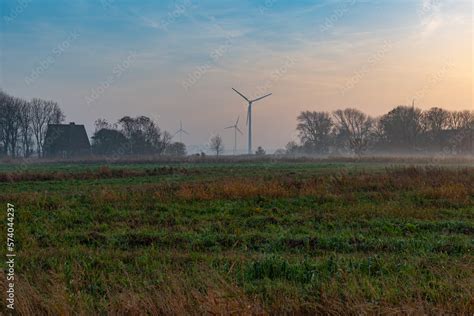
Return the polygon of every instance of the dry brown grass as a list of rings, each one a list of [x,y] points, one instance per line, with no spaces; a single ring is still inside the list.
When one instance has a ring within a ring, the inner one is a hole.
[[[247,179],[243,178],[227,179],[196,183],[192,182],[173,185],[156,185],[140,186],[140,193],[152,191],[156,198],[164,200],[173,199],[180,199],[189,201],[200,200],[255,198],[259,196],[271,198],[280,198],[304,196],[344,196],[350,199],[351,192],[365,192],[375,199],[383,200],[392,197],[394,191],[405,192],[412,192],[433,200],[442,199],[455,203],[464,203],[468,201],[470,196],[474,196],[474,169],[451,170],[424,168],[409,168],[405,169],[389,170],[379,173],[359,173],[351,175],[344,173],[337,175],[325,175],[312,177],[308,179],[292,179],[281,177],[267,180],[263,179]]]
[[[362,193],[376,201],[387,201],[391,199],[399,198],[399,194],[412,194],[429,201],[437,202],[448,205],[465,204],[474,196],[474,169],[451,169],[411,167],[407,168],[388,169],[382,172],[362,172],[351,174],[341,172],[337,174],[314,176],[303,179],[291,178],[284,176],[276,176],[270,179],[258,178],[224,178],[199,182],[185,181],[178,183],[140,184],[133,184],[121,186],[100,186],[88,193],[88,198],[93,206],[103,206],[113,203],[131,203],[146,200],[150,202],[167,202],[175,200],[190,201],[207,201],[219,199],[237,200],[261,197],[270,198],[282,198],[306,196],[313,196],[325,199],[341,199],[349,203],[354,202],[354,192]],[[28,204],[36,205],[41,209],[52,210],[64,207],[67,201],[61,197],[54,198],[51,193],[27,192],[13,193],[0,193],[0,198],[11,201],[21,201]],[[104,173],[108,174],[109,170],[82,174],[78,177],[102,177]],[[166,168],[156,172],[187,172],[180,169],[178,170]],[[124,177],[130,172],[135,174],[135,171],[120,172],[119,175]],[[112,178],[118,175],[112,173]]]
[[[222,180],[205,183],[191,183],[181,185],[174,194],[177,198],[185,200],[211,200],[219,198],[220,199],[238,199],[249,198],[258,196],[277,197],[286,197],[290,196],[291,192],[282,182],[275,180],[265,181],[246,179],[224,179]]]
[[[293,297],[282,294],[274,293],[272,303],[266,306],[259,300],[246,295],[240,288],[207,271],[201,271],[203,283],[197,288],[190,285],[185,273],[171,273],[160,285],[141,288],[112,290],[104,299],[107,303],[108,315],[253,315],[296,314],[312,315],[316,314],[333,315],[406,315],[471,315],[474,310],[474,298],[462,305],[452,304],[448,301],[443,304],[432,304],[421,298],[409,300],[395,304],[386,301],[374,302],[367,302],[362,293],[358,296],[340,298],[323,292],[317,303],[306,302],[298,297]],[[26,280],[16,279],[16,295],[15,314],[22,315],[91,315],[95,312],[83,302],[88,302],[80,294],[72,296],[68,295],[61,279],[49,272],[42,280],[42,284],[37,284],[35,288],[41,288],[41,292],[32,287]],[[0,272],[0,289],[3,293],[6,289],[4,273]],[[2,307],[3,313],[8,312]]]
[[[49,279],[45,280],[40,292],[37,287],[32,287],[28,281],[23,279],[18,273],[15,276],[15,313],[19,315],[72,315],[74,311],[71,307],[68,299],[68,295],[65,288],[55,275],[49,273]],[[3,271],[0,274],[0,289],[2,293],[5,293],[7,288],[6,277]],[[2,307],[3,312],[7,315],[6,307]],[[5,302],[3,298],[1,302]]]
[[[191,173],[187,169],[183,168],[164,167],[151,169],[139,169],[135,170],[131,169],[122,169],[110,168],[107,166],[102,166],[95,170],[91,170],[75,172],[71,172],[53,171],[54,172],[36,171],[8,172],[0,173],[0,182],[7,182],[12,183],[26,181],[51,181],[74,180],[93,180],[98,179],[121,178],[152,176],[160,176],[178,174],[187,174]]]
[[[128,288],[112,289],[104,299],[108,302],[107,310],[109,315],[221,315],[263,315],[267,314],[261,302],[248,296],[240,289],[208,271],[201,271],[203,283],[198,287],[191,287],[185,273],[174,271],[159,285],[132,289]],[[87,306],[87,298],[81,296],[80,292],[73,296],[67,293],[64,281],[52,273],[47,273],[39,280],[35,280],[35,289],[28,282],[18,277],[15,282],[16,293],[15,312],[18,315],[94,315],[94,310]],[[4,272],[0,272],[0,290],[5,293],[6,285]],[[3,305],[0,309],[0,314],[7,314],[8,310]]]

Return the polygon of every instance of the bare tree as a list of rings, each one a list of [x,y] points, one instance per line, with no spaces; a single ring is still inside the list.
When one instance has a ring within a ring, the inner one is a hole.
[[[16,156],[18,150],[17,145],[19,137],[20,129],[19,117],[20,113],[19,109],[20,105],[23,101],[21,99],[13,97],[5,93],[0,92],[0,125],[3,147],[3,153],[6,155]]]
[[[165,131],[164,131],[161,138],[161,145],[160,143],[159,153],[161,154],[165,153],[167,149],[172,143],[172,136],[169,132]]]
[[[19,106],[19,120],[21,139],[21,146],[24,157],[29,157],[33,150],[33,143],[32,136],[33,138],[32,123],[32,106],[29,102],[22,100]]]
[[[126,116],[117,121],[122,129],[122,133],[128,138],[130,149],[130,153],[137,154],[149,154],[156,153],[161,154],[164,149],[163,144],[164,138],[162,136],[166,136],[166,141],[169,141],[168,134],[166,135],[162,135],[161,129],[149,117],[141,116],[134,118]]]
[[[424,121],[426,128],[426,130],[436,133],[448,127],[449,123],[450,116],[449,112],[443,109],[437,107],[433,107],[428,111],[424,113]]]
[[[107,120],[102,118],[99,118],[95,120],[94,124],[95,128],[95,132],[97,132],[103,129],[114,129],[114,128]]]
[[[350,148],[355,154],[360,155],[367,149],[373,126],[373,119],[357,109],[349,108],[343,110],[338,110],[334,112],[334,117],[338,134],[342,136],[347,142]]]
[[[215,135],[217,136],[212,137],[209,145],[210,149],[216,152],[216,156],[218,156],[223,152],[224,148],[223,140],[222,139],[220,135]]]
[[[329,113],[325,112],[316,112],[304,111],[297,117],[298,123],[297,129],[299,132],[299,136],[302,144],[312,147],[315,151],[322,152],[326,152],[328,148],[329,142],[329,136],[333,127],[333,123]]]
[[[9,97],[7,94],[0,90],[0,156],[5,155],[7,155],[7,143],[8,143],[6,130],[7,124],[7,104],[9,101]]]
[[[46,132],[49,124],[59,124],[64,121],[64,115],[62,111],[59,107],[57,103],[53,101],[47,101],[35,98],[31,100],[32,114],[32,127],[33,133],[35,137],[38,157],[41,157],[43,153],[43,149]]]
[[[450,116],[449,112],[443,109],[436,107],[434,107],[427,111],[423,113],[423,120],[426,131],[426,136],[427,144],[431,150],[440,150],[444,145],[445,141],[445,137],[443,137],[443,131],[447,129],[449,125],[449,120]]]
[[[46,133],[47,123],[47,113],[46,113],[43,100],[37,98],[31,100],[32,108],[32,127],[36,142],[37,156],[41,158],[42,150],[42,146],[44,142],[44,137]]]
[[[449,113],[448,120],[447,124],[448,128],[455,130],[468,129],[474,120],[474,114],[467,110],[463,111],[454,111]]]
[[[379,129],[380,131],[379,140],[385,143],[389,148],[393,148],[398,150],[403,149],[415,149],[417,145],[417,140],[424,131],[423,114],[421,110],[412,106],[398,106],[380,118],[379,123]]]
[[[134,129],[134,122],[135,122],[133,118],[129,116],[125,116],[118,120],[118,124],[122,127],[122,133],[124,134],[128,141],[129,145],[130,154],[133,154],[134,151],[133,146],[132,137]]]

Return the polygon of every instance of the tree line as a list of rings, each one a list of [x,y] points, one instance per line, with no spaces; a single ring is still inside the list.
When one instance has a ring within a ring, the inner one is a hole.
[[[293,142],[288,143],[284,152],[291,154],[353,154],[360,155],[366,153],[404,153],[408,154],[427,153],[462,154],[473,153],[474,121],[474,111],[450,111],[437,107],[424,111],[414,106],[398,106],[383,116],[374,118],[354,108],[350,108],[328,112],[304,111],[297,117],[299,137],[299,143]]]
[[[44,157],[44,153],[47,129],[50,124],[62,124],[65,120],[65,115],[57,102],[35,98],[28,100],[12,96],[0,90],[0,156],[19,157],[29,158],[33,156]],[[172,135],[166,131],[162,131],[153,120],[145,116],[132,117],[126,116],[112,124],[103,119],[98,119],[95,123],[96,128],[92,137],[91,152],[96,155],[118,156],[131,155],[162,155],[183,156],[187,155],[185,145],[177,142],[172,142]]]
[[[97,155],[113,156],[136,155],[159,155],[182,156],[186,156],[186,146],[180,142],[172,142],[173,135],[166,131],[162,131],[158,125],[151,119],[145,116],[139,116],[134,118],[129,116],[124,116],[115,123],[110,123],[104,119],[98,119],[95,123],[95,131],[92,137],[92,152]]]
[[[39,157],[43,157],[43,149],[47,128],[49,124],[59,124],[64,121],[65,117],[57,102],[35,98],[29,101],[20,98],[11,96],[0,90],[0,156],[23,157],[29,157],[35,154]]]
[[[276,154],[310,154],[323,155],[381,153],[397,153],[416,154],[421,153],[468,154],[474,153],[474,111],[449,111],[436,107],[424,111],[414,106],[398,106],[386,114],[375,118],[353,108],[349,108],[332,112],[303,111],[297,118],[297,127],[299,142],[291,141],[284,150],[278,150]],[[0,91],[0,156],[21,157],[43,157],[46,133],[49,124],[59,124],[65,121],[65,115],[56,102],[37,98],[28,101],[20,98],[14,97]],[[105,118],[96,120],[94,133],[92,137],[91,152],[96,155],[113,156],[138,155],[160,155],[183,156],[187,154],[185,144],[178,142],[172,142],[173,136],[166,131],[162,131],[155,121],[145,116],[132,117],[125,116],[110,124]],[[224,149],[222,138],[217,135],[210,140],[209,149],[220,155]],[[265,155],[262,147],[255,154]]]

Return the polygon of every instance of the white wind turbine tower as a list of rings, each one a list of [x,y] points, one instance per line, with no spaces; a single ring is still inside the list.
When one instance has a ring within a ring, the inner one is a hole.
[[[182,142],[182,135],[183,133],[187,135],[189,135],[189,133],[185,130],[184,130],[182,125],[182,121],[180,121],[180,129],[173,135],[173,139],[178,133],[179,135],[179,140],[181,144]]]
[[[252,104],[257,101],[261,100],[273,94],[271,93],[253,100],[250,100],[241,93],[235,89],[233,88],[232,87],[233,90],[248,102],[247,119],[247,124],[249,128],[248,133],[248,154],[251,155],[252,153]]]
[[[234,125],[224,128],[227,129],[234,129],[234,147],[233,154],[236,155],[237,147],[237,132],[238,132],[243,135],[242,131],[239,129],[238,125],[240,117],[238,117],[238,118]]]

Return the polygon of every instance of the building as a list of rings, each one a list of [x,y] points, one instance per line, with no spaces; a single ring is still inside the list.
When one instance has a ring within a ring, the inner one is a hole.
[[[83,156],[89,155],[91,151],[90,143],[84,125],[77,125],[73,122],[66,124],[50,124],[48,126],[44,142],[43,151],[45,157],[58,157],[65,158]]]

